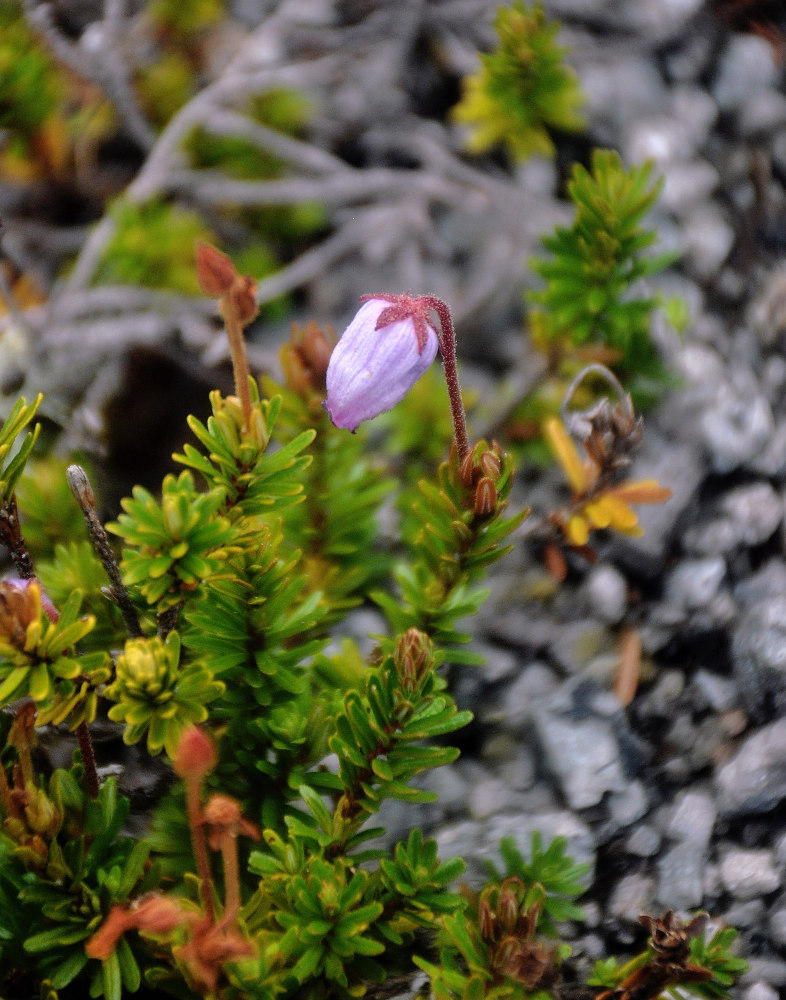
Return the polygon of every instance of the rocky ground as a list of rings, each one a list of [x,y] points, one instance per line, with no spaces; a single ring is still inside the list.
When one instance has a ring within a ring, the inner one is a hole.
[[[456,766],[434,777],[442,814],[434,827],[443,850],[481,859],[507,834],[525,848],[533,829],[566,836],[575,855],[595,866],[586,928],[575,928],[575,952],[586,962],[639,941],[638,913],[700,909],[740,929],[740,946],[752,966],[736,994],[750,1000],[774,1000],[786,991],[786,566],[783,554],[786,453],[784,328],[784,182],[786,178],[786,106],[782,52],[760,36],[727,29],[699,2],[604,3],[591,0],[554,0],[545,6],[565,21],[564,34],[586,93],[592,143],[616,146],[631,163],[653,157],[666,181],[655,221],[666,243],[685,252],[681,262],[660,284],[688,301],[693,319],[682,343],[665,338],[662,346],[680,382],[645,423],[645,444],[632,474],[655,475],[675,491],[667,505],[642,511],[643,539],[608,542],[594,568],[577,567],[551,600],[533,599],[541,572],[524,547],[501,566],[482,619],[486,667],[457,681],[462,701],[478,714],[472,744]],[[635,625],[643,643],[645,680],[627,709],[610,690],[621,632]],[[550,483],[537,483],[534,503],[548,509]]]
[[[565,143],[555,164],[535,162],[514,172],[460,158],[460,137],[443,122],[459,77],[474,68],[476,45],[490,45],[493,3],[477,0],[393,3],[282,3],[280,18],[258,35],[260,65],[285,55],[335,61],[310,83],[322,104],[312,143],[368,172],[409,168],[404,185],[334,196],[331,220],[346,242],[290,278],[303,314],[322,319],[347,315],[358,293],[384,288],[432,289],[455,305],[468,380],[488,385],[488,365],[525,378],[528,360],[519,313],[527,255],[535,251],[537,236],[566,215],[557,195],[570,159],[595,145],[618,148],[629,163],[653,158],[666,183],[651,224],[684,256],[657,284],[687,301],[692,319],[684,339],[660,330],[661,348],[676,376],[675,387],[645,423],[645,442],[631,475],[660,478],[675,494],[667,504],[642,510],[643,539],[603,541],[596,566],[575,563],[561,588],[550,587],[524,540],[495,573],[477,633],[486,666],[454,675],[459,701],[477,714],[458,763],[430,778],[441,799],[416,819],[440,841],[442,853],[464,855],[475,878],[504,835],[528,849],[531,830],[566,836],[573,856],[594,866],[585,927],[575,927],[572,942],[580,965],[640,944],[639,912],[704,910],[740,929],[740,949],[752,967],[735,994],[748,1000],[774,1000],[786,992],[786,564],[784,556],[786,466],[786,189],[786,99],[779,5],[760,4],[766,35],[751,32],[752,20],[731,16],[739,5],[676,0],[546,0],[547,11],[559,18],[587,99],[588,134]],[[61,311],[28,318],[45,340],[27,367],[27,379],[76,396],[80,434],[98,426],[98,410],[128,379],[125,347],[184,343],[204,367],[217,359],[205,311],[189,314],[181,302],[145,313],[147,327],[129,321],[109,340],[105,305],[82,298],[78,271],[69,288],[55,287]],[[642,641],[643,675],[637,694],[626,708],[612,691],[622,634],[635,627]],[[546,512],[556,501],[559,476],[523,471],[519,498]],[[91,354],[65,374],[52,360],[63,343]],[[258,357],[264,361],[285,330],[260,332]],[[413,823],[412,812],[389,809],[386,817],[394,833]],[[365,611],[354,619],[358,630],[374,631],[376,623]],[[234,5],[253,27],[255,3]],[[140,305],[112,303],[113,320]],[[10,250],[26,248],[12,225]]]

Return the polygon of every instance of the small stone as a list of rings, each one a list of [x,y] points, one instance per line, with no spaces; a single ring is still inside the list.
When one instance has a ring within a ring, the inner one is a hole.
[[[660,201],[660,207],[679,215],[689,212],[694,206],[710,197],[720,183],[720,176],[716,168],[704,160],[692,160],[670,164],[665,174],[665,180]]]
[[[768,89],[763,91],[759,91],[744,100],[739,107],[739,131],[744,139],[767,139],[786,123],[786,97],[775,89]]]
[[[746,34],[728,35],[729,41],[719,61],[718,73],[712,88],[713,95],[723,111],[736,110],[751,95],[777,86],[778,70],[775,61],[772,45],[762,37]]]
[[[584,589],[591,613],[605,624],[612,625],[619,623],[627,611],[628,587],[625,577],[612,564],[600,563],[589,572],[584,583]]]
[[[507,679],[515,675],[519,666],[519,658],[511,651],[489,643],[482,643],[475,639],[472,648],[483,656],[483,662],[476,670],[487,684],[494,684]]]
[[[740,389],[728,382],[717,385],[708,406],[699,419],[699,428],[715,471],[719,473],[727,473],[750,461],[762,450],[774,428],[774,420],[771,407],[765,397]]]
[[[613,916],[631,921],[637,921],[640,914],[651,909],[655,896],[655,879],[640,873],[634,873],[623,877],[618,883],[613,891],[608,903],[608,913]]]
[[[732,709],[739,701],[739,691],[736,683],[732,680],[702,668],[695,673],[692,679],[692,686],[699,692],[707,707],[717,714]]]
[[[554,693],[558,687],[558,681],[553,671],[540,661],[533,661],[526,666],[518,678],[507,688],[501,701],[492,708],[484,717],[487,722],[498,720],[499,724],[513,733],[529,729],[534,706]]]
[[[574,685],[565,684],[556,695],[540,706],[533,719],[536,736],[543,750],[546,765],[554,777],[572,809],[582,809],[598,804],[607,792],[623,792],[628,784],[624,773],[616,730],[626,722],[621,712],[617,718],[602,717],[592,712],[584,697],[585,685]]]
[[[557,630],[549,650],[559,666],[568,674],[577,674],[596,656],[613,650],[613,640],[611,635],[602,623],[590,618],[565,624]]]
[[[786,421],[780,420],[776,423],[773,433],[761,451],[748,464],[750,469],[754,472],[767,477],[782,479],[786,473]]]
[[[771,913],[768,920],[768,932],[774,944],[780,947],[786,947],[786,909],[781,906]]]
[[[658,898],[662,905],[676,908],[692,909],[701,905],[704,895],[704,871],[707,859],[707,853],[704,846],[693,841],[685,841],[676,845],[658,860]]]
[[[633,781],[621,792],[611,793],[608,797],[608,808],[615,833],[639,820],[646,814],[648,807],[648,799],[646,791],[641,781]]]
[[[786,987],[786,962],[776,958],[761,958],[754,955],[747,955],[749,969],[745,976],[746,981],[754,981],[761,980],[771,984],[776,987]]]
[[[665,587],[666,600],[678,607],[689,611],[707,606],[715,596],[726,573],[726,563],[721,557],[694,560],[687,560],[680,563],[667,579]]]
[[[779,1000],[779,994],[774,988],[767,983],[760,980],[750,986],[744,995],[743,1000]]]
[[[717,802],[720,814],[727,818],[769,812],[786,798],[786,719],[779,719],[748,737],[734,757],[723,765],[716,773]]]
[[[760,569],[754,574],[739,582],[734,589],[734,596],[741,605],[751,605],[776,596],[786,596],[786,563],[779,557],[773,557]]]
[[[668,836],[674,840],[689,841],[702,846],[708,845],[710,840],[717,815],[717,812],[713,797],[709,793],[686,791],[678,796],[676,806],[666,831]]]
[[[728,908],[723,915],[724,923],[740,930],[747,928],[759,928],[764,921],[766,909],[764,901],[758,898],[742,902],[738,902]]]
[[[786,596],[775,596],[754,604],[743,616],[733,633],[731,649],[734,674],[747,709],[757,718],[762,718],[775,707],[786,706]]]
[[[768,540],[775,532],[783,519],[783,500],[768,482],[758,482],[731,490],[723,498],[720,505],[721,512],[730,518],[737,528],[740,543],[749,546],[758,545]]]
[[[715,203],[703,202],[685,213],[685,224],[684,229],[688,259],[697,276],[705,281],[716,275],[728,256],[735,242],[734,228],[729,224],[720,208]]]
[[[781,875],[774,866],[773,852],[765,849],[746,849],[736,848],[729,851],[721,862],[721,878],[727,890],[739,900],[750,900],[774,891],[781,885]]]
[[[639,857],[651,857],[655,856],[660,848],[661,842],[661,838],[657,831],[651,826],[645,824],[637,827],[627,840],[625,846],[628,853]]]
[[[663,108],[664,92],[663,79],[651,60],[638,55],[629,55],[619,51],[613,60],[604,59],[583,62],[578,68],[582,89],[586,97],[585,113],[602,135],[619,135],[625,124],[652,113],[657,113]],[[625,101],[619,100],[619,94],[625,94]]]

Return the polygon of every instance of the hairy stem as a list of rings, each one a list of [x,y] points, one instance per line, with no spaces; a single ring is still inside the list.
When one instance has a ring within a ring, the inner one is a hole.
[[[129,637],[139,639],[143,634],[137,614],[125,586],[106,531],[97,514],[94,494],[87,475],[80,465],[72,465],[67,469],[66,476],[71,490],[84,515],[92,545],[98,556],[110,581],[109,595],[120,610],[124,620]]]
[[[212,877],[204,829],[200,797],[201,779],[187,775],[185,777],[186,811],[191,834],[192,848],[197,870],[197,874],[201,882],[203,902],[206,915],[212,922],[214,915]]]
[[[18,515],[16,498],[13,494],[0,506],[0,540],[8,549],[18,575],[23,579],[33,579],[35,574],[31,557],[21,533]]]
[[[236,394],[241,402],[246,429],[250,428],[251,412],[251,398],[249,384],[250,374],[245,347],[243,325],[230,295],[225,293],[220,300],[221,313],[224,320],[228,338],[233,368]]]
[[[466,418],[458,376],[456,353],[456,337],[450,309],[444,301],[434,296],[423,296],[423,300],[436,312],[440,322],[441,332],[439,343],[448,391],[459,463],[463,461],[469,452],[469,447],[466,426]]]

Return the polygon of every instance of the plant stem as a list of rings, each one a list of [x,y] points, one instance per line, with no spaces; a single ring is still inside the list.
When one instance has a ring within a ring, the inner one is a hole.
[[[83,720],[77,727],[76,732],[84,769],[87,792],[90,799],[97,799],[99,792],[99,783],[92,741],[87,723]]]
[[[439,343],[448,391],[459,463],[463,462],[469,452],[469,447],[466,426],[466,419],[457,370],[455,329],[449,307],[444,301],[434,296],[427,295],[421,298],[437,313],[441,328]]]
[[[233,368],[236,394],[240,400],[244,416],[245,429],[250,428],[251,414],[251,399],[249,386],[250,372],[247,359],[243,330],[243,326],[230,293],[224,293],[220,299],[220,310],[225,323],[229,344]]]
[[[21,533],[18,516],[16,497],[13,493],[0,507],[0,539],[6,546],[19,576],[23,579],[33,579],[35,575],[31,557]]]
[[[98,556],[110,581],[109,595],[120,610],[124,620],[129,637],[136,638],[144,636],[138,617],[125,586],[106,531],[97,514],[94,494],[85,470],[80,465],[70,465],[66,472],[67,481],[72,492],[83,513],[92,545]]]
[[[206,915],[212,923],[214,916],[212,878],[204,830],[200,796],[201,781],[198,777],[184,776],[186,800],[186,811],[191,834],[192,847],[198,875],[201,883],[203,902]]]
[[[234,921],[239,911],[241,902],[237,845],[236,838],[228,832],[223,835],[221,842],[221,851],[224,875],[225,899],[223,922],[229,923]]]

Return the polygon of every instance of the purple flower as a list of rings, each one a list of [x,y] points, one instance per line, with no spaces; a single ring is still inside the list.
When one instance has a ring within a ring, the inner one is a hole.
[[[402,399],[433,362],[438,348],[438,335],[427,319],[429,308],[424,298],[401,295],[369,296],[345,331],[331,355],[326,377],[327,395],[324,405],[333,424],[337,427],[354,431],[360,423],[392,408]]]

